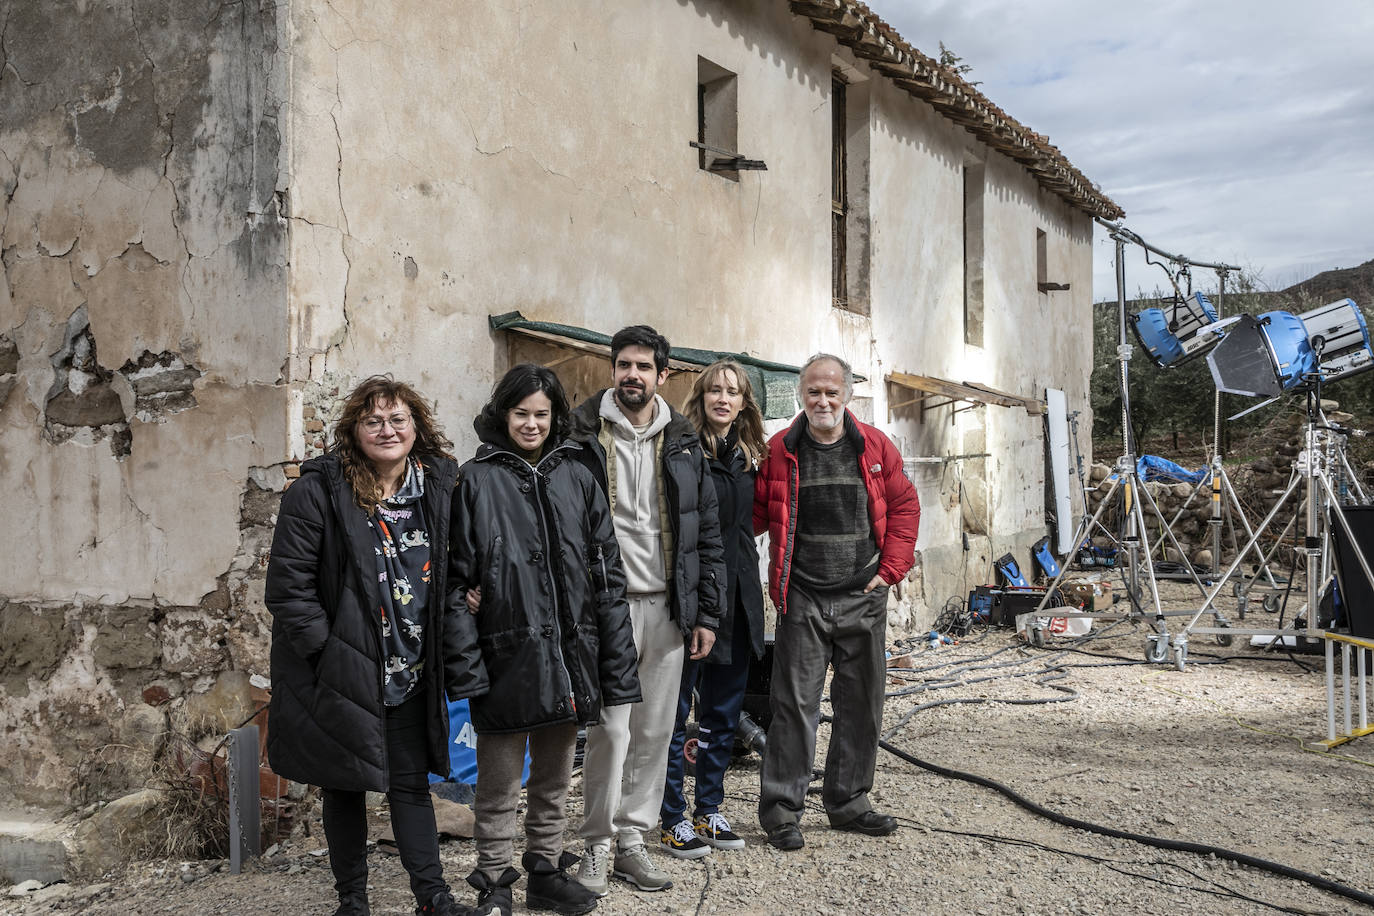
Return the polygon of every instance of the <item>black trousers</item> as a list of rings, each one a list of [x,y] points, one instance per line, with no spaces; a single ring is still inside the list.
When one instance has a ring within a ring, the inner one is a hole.
[[[435,894],[448,889],[440,865],[437,830],[428,780],[427,729],[424,688],[420,688],[401,705],[387,708],[387,747],[390,781],[387,793],[392,826],[402,863],[410,877],[411,889],[418,902],[427,905]],[[324,829],[337,893],[366,893],[368,870],[366,854],[367,832],[365,792],[322,789]]]

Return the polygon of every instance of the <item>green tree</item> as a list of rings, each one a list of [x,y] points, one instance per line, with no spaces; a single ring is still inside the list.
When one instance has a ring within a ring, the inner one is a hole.
[[[981,81],[966,80],[966,75],[972,72],[972,65],[964,62],[963,58],[948,48],[940,40],[938,62],[940,66],[962,78],[971,86],[981,85]]]

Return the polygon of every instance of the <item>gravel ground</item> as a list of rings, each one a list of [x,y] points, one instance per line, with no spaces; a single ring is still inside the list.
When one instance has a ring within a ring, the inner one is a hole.
[[[1315,754],[1306,745],[1325,736],[1325,698],[1321,656],[1298,656],[1307,672],[1287,656],[1195,638],[1185,671],[1143,662],[1147,624],[1125,620],[1080,641],[1051,638],[1045,649],[1026,647],[1008,631],[994,629],[940,650],[918,649],[911,670],[893,671],[890,697],[885,718],[891,745],[927,762],[997,781],[1060,815],[1125,831],[1220,847],[1276,862],[1372,894],[1370,767],[1374,762],[1374,737]],[[890,838],[869,838],[829,830],[815,795],[803,825],[806,847],[788,854],[768,847],[756,822],[757,758],[741,759],[728,775],[725,812],[750,846],[688,863],[653,852],[675,878],[672,890],[644,895],[617,881],[599,911],[611,913],[931,913],[1004,914],[1374,912],[1357,901],[1211,855],[1169,851],[1064,826],[1025,810],[990,788],[932,772],[882,751],[873,794],[874,805],[898,816],[902,828]],[[55,885],[27,898],[0,898],[0,914],[330,914],[334,908],[331,881],[317,814],[291,842],[238,877],[220,863],[140,862],[93,885]],[[374,852],[372,906],[377,914],[410,914],[405,875],[396,857]],[[443,844],[445,871],[463,900],[471,897],[462,881],[475,860],[470,840]],[[1174,607],[1198,606],[1182,585],[1165,584],[1164,593]],[[1246,626],[1273,625],[1252,603]],[[575,783],[569,815],[580,809],[580,784]],[[964,701],[916,710],[917,703]],[[570,829],[568,848],[581,849]]]

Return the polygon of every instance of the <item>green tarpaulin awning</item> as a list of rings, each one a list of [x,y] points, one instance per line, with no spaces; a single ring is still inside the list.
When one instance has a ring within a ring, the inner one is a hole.
[[[682,371],[699,371],[720,359],[729,358],[741,364],[748,374],[765,419],[791,418],[797,410],[796,389],[800,367],[761,359],[748,354],[675,346],[670,349],[670,368]],[[584,328],[550,322],[529,320],[517,311],[488,317],[492,330],[513,332],[609,357],[610,335]]]

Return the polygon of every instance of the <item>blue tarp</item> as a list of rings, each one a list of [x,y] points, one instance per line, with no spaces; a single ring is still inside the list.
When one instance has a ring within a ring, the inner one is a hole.
[[[1175,463],[1157,456],[1143,455],[1137,460],[1137,474],[1142,481],[1160,481],[1197,483],[1208,477],[1208,468],[1204,467],[1194,471],[1190,471]]]
[[[450,760],[451,772],[450,781],[475,785],[477,780],[476,744],[477,736],[472,726],[468,700],[448,701],[448,708],[450,719]],[[527,748],[522,783],[528,779],[530,762]],[[430,774],[430,782],[440,781],[438,776]]]

